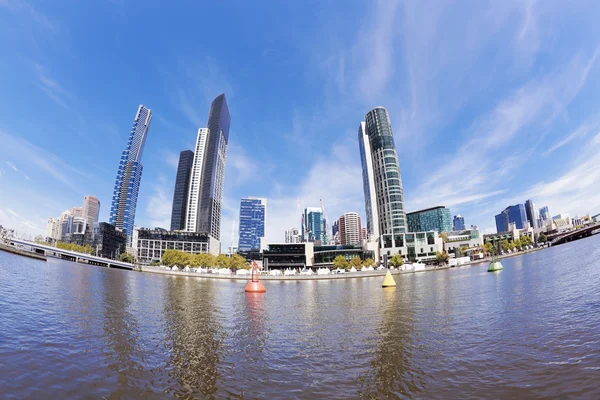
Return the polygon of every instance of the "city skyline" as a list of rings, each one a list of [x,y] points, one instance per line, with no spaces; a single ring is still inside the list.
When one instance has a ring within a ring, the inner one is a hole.
[[[30,9],[0,5],[0,15],[5,27],[4,55],[19,62],[9,65],[0,80],[5,88],[0,99],[13,110],[0,125],[0,223],[32,235],[44,232],[48,216],[55,216],[90,192],[102,202],[99,221],[108,221],[116,166],[131,122],[131,110],[142,102],[153,109],[152,133],[144,154],[144,177],[138,198],[136,226],[169,228],[178,154],[183,149],[193,149],[197,128],[204,125],[208,105],[219,93],[226,92],[235,118],[234,139],[229,145],[223,198],[222,243],[230,244],[230,225],[237,217],[239,199],[253,193],[269,199],[268,241],[282,242],[284,230],[299,225],[296,198],[304,206],[316,205],[322,197],[331,217],[356,209],[366,222],[361,181],[361,170],[356,142],[356,124],[366,111],[383,104],[392,118],[402,173],[407,211],[443,204],[487,231],[494,228],[494,217],[503,207],[531,198],[539,205],[548,205],[553,213],[596,214],[600,198],[591,190],[600,180],[593,166],[598,164],[595,115],[598,67],[593,20],[580,11],[575,31],[572,18],[558,27],[552,18],[574,8],[560,5],[542,11],[539,4],[511,7],[501,4],[456,9],[464,17],[425,13],[427,24],[416,25],[403,18],[419,12],[418,5],[388,3],[350,9],[350,15],[361,16],[359,25],[335,23],[341,36],[332,34],[333,26],[311,18],[306,28],[321,38],[283,36],[281,44],[274,44],[259,31],[251,30],[251,55],[239,50],[239,33],[228,32],[217,40],[209,40],[185,25],[207,11],[200,7],[187,9],[180,27],[157,31],[165,40],[149,40],[145,46],[122,46],[113,37],[100,40],[102,30],[83,3],[66,12],[39,4]],[[97,19],[114,18],[114,34],[133,43],[132,31],[154,34],[132,17],[133,9],[126,5],[120,14],[110,7],[92,13]],[[242,29],[250,28],[246,8],[227,15]],[[468,45],[472,28],[484,26],[475,47]],[[117,62],[123,59],[145,60],[145,68]],[[288,5],[298,15],[309,15],[307,6]],[[337,14],[320,4],[317,11],[327,19]],[[279,35],[282,27],[269,25],[266,15],[257,17]],[[36,108],[39,119],[24,118],[29,109]],[[499,18],[499,25],[487,24],[490,13]],[[67,54],[78,54],[82,62],[69,62]],[[211,12],[225,12],[222,6],[210,5]],[[432,50],[433,42],[445,49],[441,54]],[[284,91],[275,81],[289,82]],[[374,62],[363,55],[372,54],[380,61]],[[381,14],[387,17],[385,24],[378,24]],[[41,205],[30,199],[47,198]],[[447,37],[441,33],[449,28],[453,34]],[[175,38],[178,46],[165,46]],[[493,50],[497,57],[483,57]]]

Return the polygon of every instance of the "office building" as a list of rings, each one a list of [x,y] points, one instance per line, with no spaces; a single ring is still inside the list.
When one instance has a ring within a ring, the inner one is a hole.
[[[406,214],[408,229],[409,232],[416,232],[435,231],[439,233],[452,231],[452,227],[451,214],[449,209],[443,206],[439,206],[408,213]]]
[[[60,219],[58,218],[49,217],[48,219],[46,231],[46,241],[51,243],[57,241],[61,239],[61,226]]]
[[[267,198],[247,197],[249,198],[241,199],[240,206],[239,235],[238,252],[259,251],[266,249],[265,231],[267,207]]]
[[[86,221],[87,225],[93,230],[94,224],[98,222],[100,209],[100,201],[94,196],[88,195],[84,197],[82,212],[82,216]]]
[[[72,207],[71,211],[71,215],[75,218],[76,217],[82,217],[83,215],[83,208],[81,207]]]
[[[361,230],[360,240],[367,240],[368,238],[368,231],[366,227],[362,227]]]
[[[360,216],[355,212],[346,213],[339,217],[338,221],[340,244],[343,245],[354,245],[360,243],[362,227],[361,220]]]
[[[365,195],[365,207],[368,232],[376,239],[380,239],[383,247],[394,248],[394,235],[407,232],[402,184],[397,153],[394,142],[390,120],[386,109],[382,107],[377,107],[366,113],[365,122],[360,122],[358,135],[360,153],[363,172],[363,188]]]
[[[61,215],[59,219],[60,221],[60,239],[61,241],[65,241],[67,237],[67,235],[71,233],[72,224],[73,218],[72,214],[70,210],[65,210]]]
[[[298,228],[292,228],[290,229],[285,231],[285,243],[288,244],[300,243],[302,242],[302,238],[300,232]]]
[[[464,217],[463,218],[460,214],[453,217],[453,230],[456,231],[463,231],[465,230],[465,226]]]
[[[116,229],[113,225],[106,222],[95,223],[93,230],[93,244],[92,246],[96,255],[107,258],[114,259],[118,259],[123,252],[125,252],[127,243],[127,237],[125,233]]]
[[[172,231],[185,229],[186,214],[189,195],[189,189],[191,178],[191,174],[194,158],[194,152],[190,150],[185,150],[180,153],[175,184],[172,207],[170,230]]]
[[[128,140],[127,145],[123,151],[120,160],[113,192],[109,222],[119,230],[125,232],[130,242],[133,233],[138,194],[143,170],[143,165],[141,161],[144,147],[152,117],[151,110],[141,105],[140,105],[135,116]]]
[[[202,174],[204,163],[204,157],[206,148],[206,144],[209,135],[207,128],[200,128],[198,131],[196,144],[188,191],[189,195],[187,203],[185,230],[189,232],[196,232],[199,228],[199,217],[201,198],[202,178]]]
[[[527,221],[527,218],[525,210],[525,206],[522,204],[516,204],[508,207],[503,211],[499,214],[495,216],[497,232],[500,233],[509,231],[510,227],[510,224],[514,223],[517,230],[518,229],[524,229]]]
[[[539,228],[539,223],[538,225],[539,218],[539,214],[538,210],[532,200],[529,199],[524,203],[527,220],[529,221],[531,227],[535,229]]]
[[[313,207],[308,207],[304,209],[304,213],[302,216],[302,242],[313,242],[317,240],[324,242],[326,237],[325,229],[325,225],[323,217],[323,213],[321,208]]]
[[[448,253],[453,255],[458,258],[459,254],[460,247],[473,248],[480,248],[483,244],[483,238],[478,229],[469,229],[471,230],[456,231],[452,232],[447,235],[447,240],[445,244],[445,248]]]
[[[207,253],[218,254],[220,248],[214,249],[210,249],[211,243],[210,236],[206,233],[178,231],[150,230],[152,229],[135,228],[133,236],[132,246],[136,259],[140,264],[147,265],[153,262],[160,262],[165,251],[171,249],[183,251],[187,253],[194,254]]]

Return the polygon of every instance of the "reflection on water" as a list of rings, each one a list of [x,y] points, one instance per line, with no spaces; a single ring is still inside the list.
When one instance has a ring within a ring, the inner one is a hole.
[[[381,278],[300,282],[265,282],[267,294],[245,294],[243,282],[135,273],[52,260],[45,263],[0,252],[0,393],[18,398],[229,398],[478,398],[485,397],[506,398],[557,397],[600,398],[600,331],[597,317],[600,309],[600,237],[594,237],[551,249],[503,260],[504,271],[489,274],[483,266],[398,276],[396,288],[381,289]]]

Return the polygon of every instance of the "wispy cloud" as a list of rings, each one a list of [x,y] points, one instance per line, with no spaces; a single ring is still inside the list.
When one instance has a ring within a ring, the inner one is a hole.
[[[172,205],[172,188],[165,175],[160,174],[152,186],[152,193],[146,209],[146,213],[150,220],[149,221],[151,225],[149,228],[160,227],[167,229],[170,229],[170,225]]]
[[[20,227],[16,229],[25,229],[30,231],[30,233],[37,233],[42,232],[44,228],[42,224],[34,222],[29,219],[22,216],[16,212],[9,208],[5,208],[6,212],[13,217],[13,222],[7,226],[14,227]],[[6,217],[6,214],[3,215]]]
[[[24,0],[0,0],[0,7],[3,7],[13,11],[23,13],[28,15],[35,21],[37,26],[40,26],[52,32],[56,31],[55,23],[35,8],[28,2]]]
[[[63,88],[57,80],[50,78],[48,70],[43,66],[39,64],[35,64],[34,68],[35,70],[38,82],[37,86],[51,99],[57,104],[64,108],[69,109],[67,102],[73,100],[75,96]]]
[[[31,143],[23,138],[8,133],[0,129],[0,143],[3,143],[0,147],[0,153],[8,157],[18,153],[23,161],[36,168],[41,172],[49,175],[61,182],[75,191],[80,192],[75,183],[76,178],[81,178],[94,179],[89,174],[69,165],[56,155]]]
[[[10,161],[6,161],[6,164],[12,169],[16,172],[18,172],[19,171],[15,164],[14,163]]]

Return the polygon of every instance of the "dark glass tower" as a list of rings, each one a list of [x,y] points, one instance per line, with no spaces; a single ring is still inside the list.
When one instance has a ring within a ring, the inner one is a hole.
[[[203,163],[200,190],[199,210],[196,231],[209,233],[214,238],[220,241],[220,231],[222,211],[222,203],[224,179],[230,124],[230,115],[225,95],[221,94],[215,98],[211,104],[207,123],[208,135]]]
[[[151,110],[141,105],[140,105],[136,114],[134,121],[126,147],[123,151],[120,161],[113,193],[110,214],[109,222],[119,230],[125,232],[128,238],[128,244],[130,243],[133,232],[137,200],[138,194],[143,168],[141,161],[143,150],[152,116]]]
[[[170,231],[185,229],[185,221],[189,191],[190,179],[194,156],[194,152],[190,150],[185,150],[180,153],[173,199]]]
[[[260,252],[264,249],[266,213],[267,199],[261,198],[250,197],[245,199],[241,199],[240,208],[239,235],[238,252],[255,250]]]

